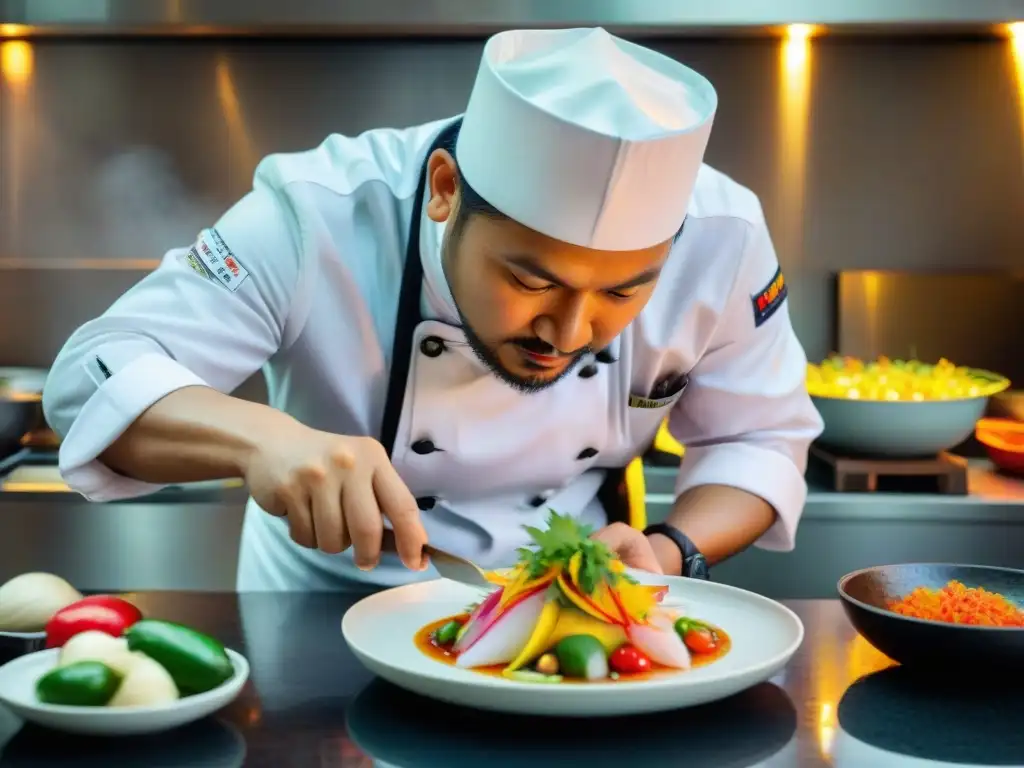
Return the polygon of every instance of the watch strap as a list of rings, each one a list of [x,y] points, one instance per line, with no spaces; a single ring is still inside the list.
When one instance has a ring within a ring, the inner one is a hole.
[[[681,553],[682,571],[681,575],[685,577],[710,580],[710,571],[706,559],[697,547],[681,530],[665,523],[656,523],[645,528],[643,532],[646,537],[655,534],[660,534],[671,540],[677,547]]]

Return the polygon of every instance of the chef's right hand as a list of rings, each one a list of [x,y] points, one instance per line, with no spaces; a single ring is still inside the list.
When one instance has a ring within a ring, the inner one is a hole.
[[[254,500],[267,512],[287,519],[292,539],[300,545],[330,553],[339,553],[353,546],[356,565],[363,569],[372,569],[379,562],[385,517],[391,522],[400,558],[409,569],[422,570],[428,566],[423,549],[427,539],[415,499],[392,465],[382,445],[372,438],[339,436],[294,423],[262,444],[247,463],[245,478]]]

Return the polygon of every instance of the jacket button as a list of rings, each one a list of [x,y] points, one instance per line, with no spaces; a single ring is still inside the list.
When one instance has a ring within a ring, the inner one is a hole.
[[[590,378],[597,374],[598,370],[597,366],[592,364],[584,366],[580,369],[579,374],[580,377],[586,379]]]
[[[599,452],[598,450],[592,447],[588,447],[583,450],[578,454],[577,459],[579,460],[583,460],[591,458],[597,455]]]
[[[410,447],[413,452],[420,455],[424,455],[432,453],[439,450],[431,440],[427,439],[421,439],[412,443]]]
[[[537,495],[530,499],[528,503],[532,507],[537,508],[543,505],[547,500],[545,496],[541,495]]]
[[[432,509],[436,505],[437,497],[426,496],[428,497],[420,497],[416,499],[417,505],[419,509],[424,511]]]
[[[444,352],[445,346],[444,340],[435,336],[430,336],[423,339],[420,344],[420,349],[423,354],[429,357],[434,358],[438,357]]]

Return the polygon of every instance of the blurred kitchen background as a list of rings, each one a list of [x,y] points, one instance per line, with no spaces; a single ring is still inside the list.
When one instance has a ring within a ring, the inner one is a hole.
[[[1024,23],[1024,4],[1018,0],[774,0],[664,2],[660,0],[350,0],[0,0],[0,365],[46,369],[74,327],[100,312],[157,263],[168,248],[185,244],[249,189],[254,166],[266,153],[311,149],[330,133],[420,123],[463,110],[486,35],[506,27],[600,25],[673,56],[710,77],[721,101],[706,160],[760,194],[790,288],[790,315],[812,361],[836,350],[849,355],[940,358],[995,370],[1024,385]],[[57,482],[48,436],[37,431],[29,451],[0,470],[0,580],[36,568],[60,573],[82,589],[233,589],[244,489],[229,483],[174,489],[123,504],[87,504]],[[714,578],[780,597],[832,597],[836,579],[848,570],[885,562],[931,559],[1024,567],[1024,484],[977,457],[970,465],[968,494],[872,490],[838,493],[830,480],[814,480],[795,553],[748,551],[714,570]],[[647,468],[647,515],[664,516],[671,502],[672,466]],[[259,376],[239,391],[254,400],[265,397]]]

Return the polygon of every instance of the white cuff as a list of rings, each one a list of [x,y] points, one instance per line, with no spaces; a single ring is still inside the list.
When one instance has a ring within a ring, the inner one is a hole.
[[[148,408],[171,392],[189,386],[208,386],[201,378],[166,355],[150,353],[139,357],[102,384],[83,406],[60,447],[59,466],[64,481],[75,491],[92,501],[104,501],[141,496],[158,490],[164,486],[147,483],[119,475],[98,461],[97,457],[108,447]]]
[[[772,551],[790,551],[794,549],[796,531],[807,496],[807,487],[805,479],[797,467],[787,456],[769,448],[751,444],[731,443],[705,447],[687,447],[676,485],[676,497],[694,487],[711,484],[735,487],[760,497],[773,506],[777,513],[777,521],[754,545]]]

